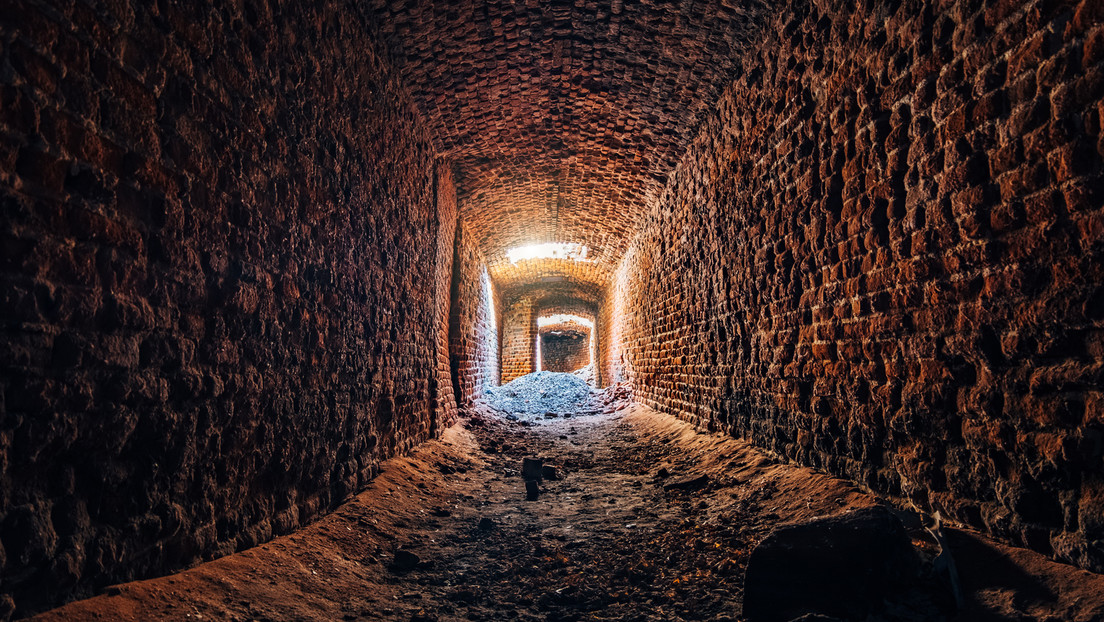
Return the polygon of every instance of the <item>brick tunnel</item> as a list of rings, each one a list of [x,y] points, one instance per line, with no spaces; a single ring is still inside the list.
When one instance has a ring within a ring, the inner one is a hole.
[[[0,17],[0,619],[61,620],[1104,620],[1104,4],[1097,0],[509,0],[201,0],[5,0]]]

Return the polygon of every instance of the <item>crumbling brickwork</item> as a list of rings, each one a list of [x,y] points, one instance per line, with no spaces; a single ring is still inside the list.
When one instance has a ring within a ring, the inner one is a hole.
[[[447,347],[456,202],[448,167],[439,165],[412,102],[375,44],[370,25],[351,3],[27,3],[6,4],[0,17],[0,331],[0,610],[31,611],[112,583],[156,573],[255,544],[310,520],[367,482],[382,459],[427,438],[455,416]]]
[[[784,456],[846,476],[993,533],[1094,570],[1104,572],[1104,382],[1104,229],[1101,116],[1104,112],[1104,34],[1100,2],[932,2],[913,0],[898,3],[813,1],[780,10],[697,136],[616,274],[599,315],[615,322],[604,356],[603,377],[632,376],[636,398],[668,413],[752,439]]]
[[[487,266],[478,247],[460,226],[456,236],[452,298],[454,306],[450,327],[453,382],[457,403],[461,406],[469,406],[485,387],[499,385],[498,324],[496,294]]]
[[[438,137],[443,153],[457,160],[460,205],[499,285],[506,287],[531,281],[533,271],[563,275],[594,284],[605,284],[618,261],[645,206],[661,192],[667,176],[693,136],[696,121],[711,104],[735,67],[737,52],[752,38],[769,3],[757,1],[690,3],[673,0],[508,3],[371,0],[367,4],[376,15],[389,50]],[[519,245],[554,241],[583,243],[590,249],[589,262],[549,262],[517,269],[505,257],[506,251]]]
[[[506,297],[503,312],[501,338],[502,347],[500,356],[501,382],[505,384],[516,378],[536,371],[536,357],[535,340],[537,336],[536,318],[533,297],[526,295]]]
[[[541,368],[545,371],[556,372],[573,372],[589,364],[591,358],[589,329],[576,325],[572,326],[560,324],[540,329]]]
[[[461,301],[461,291],[454,292],[454,282],[461,286],[467,283],[466,278],[474,279],[470,271],[465,276],[454,263],[457,255],[458,217],[455,188],[451,166],[436,166],[433,203],[436,207],[437,238],[433,296],[434,314],[432,326],[436,329],[434,351],[436,367],[430,377],[430,387],[434,400],[430,414],[429,429],[434,432],[443,429],[454,423],[458,404],[458,394],[455,384],[459,374],[453,371],[452,350],[452,319],[454,306],[458,308],[469,301],[465,298]],[[471,325],[460,320],[457,329],[461,333],[470,333]]]

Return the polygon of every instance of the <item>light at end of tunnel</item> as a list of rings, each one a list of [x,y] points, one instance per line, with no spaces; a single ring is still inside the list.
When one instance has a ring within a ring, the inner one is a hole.
[[[538,327],[543,327],[556,324],[569,323],[575,323],[591,329],[593,329],[593,321],[577,315],[565,314],[556,314],[538,317]]]
[[[587,261],[588,247],[575,243],[559,243],[549,242],[513,248],[507,251],[507,258],[510,262],[515,264],[521,261],[537,259],[565,259],[575,261]]]

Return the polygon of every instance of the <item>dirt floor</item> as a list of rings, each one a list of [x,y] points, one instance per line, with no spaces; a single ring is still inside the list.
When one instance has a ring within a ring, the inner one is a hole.
[[[740,620],[743,572],[752,548],[779,522],[831,515],[878,502],[846,481],[780,463],[741,441],[720,435],[696,433],[689,425],[644,407],[613,402],[600,415],[513,422],[486,410],[470,414],[436,441],[423,444],[410,456],[390,460],[370,487],[328,516],[290,536],[165,577],[115,586],[102,595],[42,614],[38,620],[269,620]],[[965,530],[948,532],[966,596],[959,620],[1104,621],[1104,577],[1051,562],[1036,553],[1000,545]],[[544,480],[538,500],[529,501],[520,471],[523,458],[536,456],[557,467],[559,480]],[[686,490],[663,485],[700,475],[708,476]]]

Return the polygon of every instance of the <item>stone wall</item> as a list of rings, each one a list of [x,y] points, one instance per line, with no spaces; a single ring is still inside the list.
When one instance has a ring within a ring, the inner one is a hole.
[[[318,516],[371,479],[380,460],[431,436],[455,416],[447,350],[450,285],[456,206],[448,168],[436,164],[431,143],[404,88],[376,50],[371,28],[352,3],[108,3],[26,2],[5,5],[0,22],[0,442],[0,614],[29,612],[128,579],[147,576],[256,544]]]
[[[538,282],[510,288],[503,293],[503,315],[501,331],[502,350],[501,355],[502,382],[506,383],[518,377],[536,371],[538,361],[537,357],[538,317],[560,314],[577,315],[592,321],[596,319],[596,309],[599,292],[586,285],[572,282],[561,282],[546,284]]]
[[[452,299],[454,304],[450,327],[453,382],[457,403],[463,407],[470,406],[474,398],[480,395],[485,388],[499,384],[499,338],[496,295],[486,263],[479,249],[461,225],[457,230],[455,249]]]
[[[502,384],[507,383],[521,376],[531,373],[536,370],[535,341],[537,336],[535,310],[533,297],[528,295],[505,297],[502,316],[500,367]]]
[[[1102,198],[1104,39],[1100,2],[800,2],[777,14],[702,128],[623,261],[601,307],[600,320],[612,320],[609,346],[603,348],[603,379],[631,376],[637,400],[707,427],[727,430],[794,460],[828,470],[1086,568],[1104,572],[1104,202]]]
[[[560,331],[540,330],[541,366],[542,370],[553,372],[573,372],[589,364],[591,359],[590,338],[590,330],[567,330]]]

